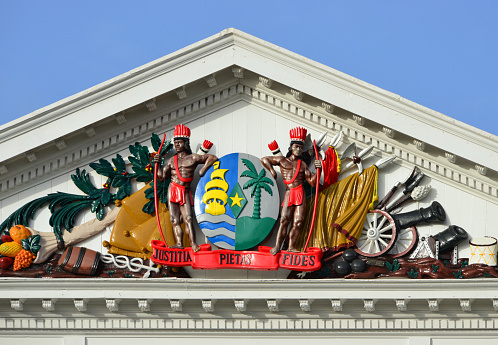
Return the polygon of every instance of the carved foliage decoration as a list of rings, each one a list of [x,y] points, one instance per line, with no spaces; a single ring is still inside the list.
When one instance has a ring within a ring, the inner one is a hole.
[[[104,217],[104,207],[131,194],[131,180],[150,183],[153,178],[152,173],[151,156],[147,147],[135,142],[135,146],[130,144],[129,149],[132,155],[128,157],[132,165],[133,173],[127,172],[125,162],[119,154],[110,162],[102,158],[97,162],[89,165],[99,174],[108,178],[105,184],[100,188],[95,187],[85,169],[76,169],[75,174],[71,175],[72,181],[85,195],[72,194],[62,192],[52,193],[29,202],[14,212],[0,224],[0,234],[15,224],[29,226],[30,219],[34,219],[36,211],[41,208],[47,206],[51,212],[49,223],[52,227],[57,238],[62,241],[62,234],[65,227],[69,232],[73,228],[75,220],[82,211],[88,209],[100,220]],[[150,201],[144,205],[143,211],[150,214],[154,212],[153,189],[152,183],[146,191],[146,196]],[[166,192],[169,181],[165,181],[160,184],[161,196],[161,202],[166,202]],[[157,134],[152,134],[151,141],[153,148],[158,151],[161,140]],[[165,154],[171,150],[173,144],[169,143],[163,146],[161,153]],[[115,188],[115,193],[111,192],[111,188]]]

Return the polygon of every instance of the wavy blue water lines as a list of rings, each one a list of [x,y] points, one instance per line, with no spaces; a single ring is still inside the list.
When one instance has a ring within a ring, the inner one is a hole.
[[[225,222],[216,223],[216,224],[204,222],[200,223],[199,222],[199,226],[204,230],[204,229],[213,230],[220,228],[224,228],[230,231],[235,233],[236,228],[235,225],[232,225]]]
[[[208,236],[209,241],[216,245],[217,243],[221,242],[225,244],[225,246],[223,246],[223,248],[230,249],[235,249],[235,240],[222,235],[217,235],[219,236],[209,237]],[[231,246],[233,248],[226,248],[226,244],[227,245]]]
[[[205,236],[209,238],[212,237],[219,236],[217,235],[222,235],[227,237],[231,239],[235,239],[235,232],[231,232],[229,229],[223,228],[217,228],[215,229],[210,230],[208,229],[202,229]]]
[[[204,213],[196,216],[199,223],[204,222],[216,223],[220,223],[224,222],[229,224],[235,226],[237,220],[225,214],[216,216],[206,213]]]

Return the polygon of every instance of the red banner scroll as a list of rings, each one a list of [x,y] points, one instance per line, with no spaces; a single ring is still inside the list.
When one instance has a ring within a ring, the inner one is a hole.
[[[153,240],[151,244],[153,251],[151,259],[154,263],[169,266],[178,267],[191,266],[195,269],[213,270],[216,269],[238,269],[261,270],[276,270],[280,268],[299,271],[315,271],[321,268],[321,260],[323,253],[319,248],[309,248],[306,253],[294,253],[282,251],[275,255],[270,254],[271,247],[263,246],[258,247],[258,251],[239,251],[223,249],[221,250],[211,250],[211,245],[207,244],[202,244],[199,252],[193,252],[191,248],[179,249],[167,248],[161,240]]]

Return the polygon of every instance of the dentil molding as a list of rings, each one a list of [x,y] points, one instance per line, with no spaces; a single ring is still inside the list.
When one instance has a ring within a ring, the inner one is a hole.
[[[450,179],[452,183],[464,185],[470,189],[472,193],[484,194],[494,200],[498,199],[498,186],[459,171],[457,164],[443,162],[448,160],[435,160],[417,146],[418,150],[410,150],[402,144],[398,147],[390,141],[385,140],[368,132],[368,128],[353,128],[339,118],[330,114],[327,105],[323,105],[322,112],[310,109],[302,102],[297,103],[291,98],[285,98],[269,88],[261,89],[240,83],[213,90],[209,96],[192,100],[175,109],[158,112],[157,117],[145,118],[142,123],[134,123],[132,127],[123,128],[115,127],[111,137],[100,137],[97,142],[92,142],[75,150],[58,151],[59,155],[36,165],[37,160],[34,153],[30,152],[32,164],[25,165],[28,168],[13,175],[5,173],[0,176],[8,176],[0,180],[0,192],[13,192],[13,188],[34,180],[65,167],[70,167],[80,160],[97,153],[105,156],[110,149],[118,144],[125,145],[140,138],[147,140],[150,133],[160,126],[170,123],[177,123],[182,117],[198,116],[206,109],[213,106],[220,106],[225,102],[232,102],[241,97],[257,103],[261,103],[296,121],[307,122],[309,127],[324,131],[341,131],[352,140],[372,145],[385,154],[394,155],[410,164],[414,163],[428,170],[443,179]],[[385,126],[382,131],[389,136],[395,134]],[[444,157],[451,161],[449,153],[443,153]],[[484,176],[484,169],[480,169],[478,176]],[[94,136],[96,130],[92,129]]]

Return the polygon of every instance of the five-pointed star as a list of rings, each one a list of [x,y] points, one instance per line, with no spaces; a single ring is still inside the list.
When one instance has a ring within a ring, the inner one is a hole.
[[[232,203],[231,207],[235,206],[233,205],[239,205],[237,206],[242,207],[240,203],[240,202],[245,199],[240,197],[239,198],[238,193],[235,193],[237,194],[233,197],[229,197],[232,199]]]

